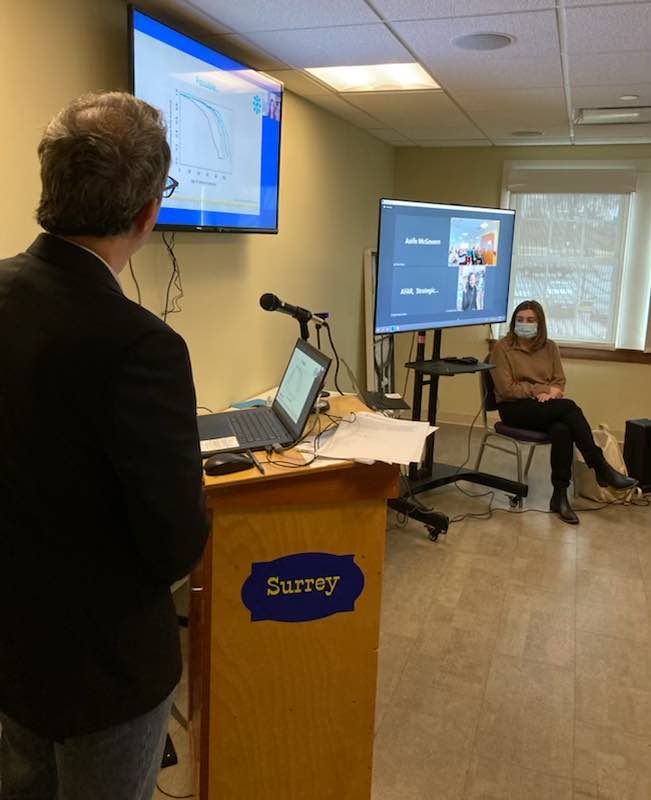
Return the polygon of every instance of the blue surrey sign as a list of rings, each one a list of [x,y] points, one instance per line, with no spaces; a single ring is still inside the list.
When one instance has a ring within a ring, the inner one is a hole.
[[[325,553],[300,553],[279,558],[273,561],[253,563],[251,573],[242,587],[242,601],[251,613],[251,621],[272,620],[282,622],[300,622],[314,620],[338,613],[354,611],[356,599],[362,594],[365,581],[363,572],[354,561],[354,555],[337,555]]]

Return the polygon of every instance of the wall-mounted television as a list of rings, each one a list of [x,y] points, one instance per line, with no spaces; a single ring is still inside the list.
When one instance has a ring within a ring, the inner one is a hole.
[[[282,83],[241,63],[131,7],[129,11],[131,89],[134,94],[162,111],[166,121],[172,157],[170,175],[180,183],[173,195],[162,203],[156,227],[163,230],[266,232],[278,232],[278,197],[283,87]]]
[[[375,334],[382,334],[504,322],[507,314],[515,215],[513,210],[390,199],[380,199],[380,210],[375,313]]]

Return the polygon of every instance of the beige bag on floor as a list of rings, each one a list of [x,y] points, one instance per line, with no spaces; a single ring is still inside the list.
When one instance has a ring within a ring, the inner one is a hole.
[[[575,494],[602,503],[630,503],[634,497],[640,494],[639,487],[634,487],[626,490],[600,486],[597,482],[594,470],[588,467],[583,458],[582,454],[577,450],[575,450],[574,479]],[[626,466],[617,441],[607,425],[602,423],[598,425],[597,429],[592,431],[595,442],[602,450],[605,458],[611,466],[623,475],[627,475]]]

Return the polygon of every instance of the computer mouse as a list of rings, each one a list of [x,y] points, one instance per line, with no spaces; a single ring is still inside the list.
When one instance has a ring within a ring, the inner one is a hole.
[[[248,469],[254,466],[254,465],[248,454],[240,453],[218,453],[207,459],[204,464],[204,469],[207,475],[215,476],[228,474]]]

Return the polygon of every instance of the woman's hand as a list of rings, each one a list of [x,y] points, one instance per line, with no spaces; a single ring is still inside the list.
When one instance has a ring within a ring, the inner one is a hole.
[[[542,393],[541,393],[536,396],[536,400],[541,403],[543,403],[553,399],[553,395],[549,393],[544,392]]]
[[[557,386],[551,386],[550,389],[549,394],[552,399],[556,399],[564,397],[564,391]]]

